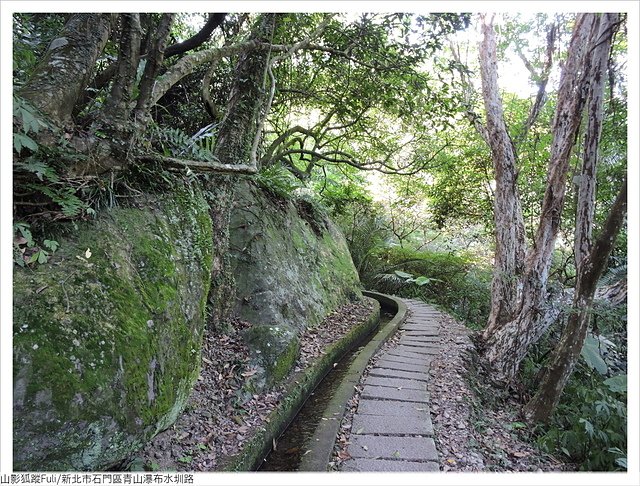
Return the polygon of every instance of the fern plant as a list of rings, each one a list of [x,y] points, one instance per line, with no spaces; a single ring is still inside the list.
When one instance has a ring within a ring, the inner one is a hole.
[[[217,135],[216,124],[209,124],[192,136],[190,136],[182,130],[178,128],[171,128],[167,127],[153,126],[151,131],[152,137],[152,144],[166,156],[187,158],[206,162],[215,160],[214,151]]]
[[[281,165],[278,164],[267,167],[263,169],[256,175],[255,180],[261,187],[282,198],[290,198],[294,191],[302,186],[301,182],[293,176],[290,171]]]

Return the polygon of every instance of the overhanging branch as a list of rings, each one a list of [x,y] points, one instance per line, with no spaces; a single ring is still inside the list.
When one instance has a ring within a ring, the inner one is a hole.
[[[209,162],[184,159],[155,155],[142,155],[135,158],[142,162],[158,162],[175,167],[186,168],[199,172],[211,172],[231,174],[254,175],[258,172],[255,166],[239,164],[225,164],[213,161]]]

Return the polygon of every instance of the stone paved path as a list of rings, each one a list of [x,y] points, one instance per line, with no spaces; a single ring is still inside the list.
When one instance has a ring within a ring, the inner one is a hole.
[[[358,407],[353,419],[348,453],[352,457],[343,464],[342,471],[439,471],[438,457],[433,438],[433,428],[430,417],[429,402],[426,386],[431,359],[439,350],[438,338],[441,314],[432,307],[420,301],[405,299],[411,315],[399,328],[405,332],[397,345],[383,353],[365,380]]]

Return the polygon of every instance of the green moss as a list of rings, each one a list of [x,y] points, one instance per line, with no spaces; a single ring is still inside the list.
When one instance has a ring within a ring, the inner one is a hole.
[[[298,356],[300,347],[298,339],[291,339],[282,353],[281,352],[270,371],[272,381],[276,383],[282,380],[289,372],[293,367]]]
[[[300,332],[306,328],[315,326],[330,312],[342,304],[360,296],[360,284],[344,238],[330,220],[320,211],[307,201],[274,200],[259,188],[247,183],[238,186],[236,210],[232,214],[231,244],[238,299],[238,312],[241,317],[255,324],[266,325],[278,323]]]
[[[14,385],[17,390],[14,406],[15,439],[14,444],[14,468],[31,470],[72,469],[98,469],[117,462],[155,433],[173,422],[182,408],[198,375],[199,358],[212,258],[211,224],[206,203],[197,190],[186,188],[191,193],[144,201],[148,208],[118,208],[103,214],[94,223],[82,223],[69,239],[60,238],[60,249],[49,263],[30,270],[16,268],[14,275]]]
[[[267,385],[272,385],[280,381],[289,373],[296,361],[299,351],[299,340],[295,332],[291,329],[283,325],[277,326],[257,325],[250,328],[245,331],[244,338],[252,351],[252,358],[254,362],[264,370],[264,380]]]
[[[302,253],[306,252],[309,246],[309,244],[300,232],[296,231],[291,231],[291,241],[295,249]]]

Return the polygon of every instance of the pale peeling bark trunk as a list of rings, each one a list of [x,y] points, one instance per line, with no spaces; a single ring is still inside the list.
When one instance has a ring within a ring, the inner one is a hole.
[[[590,72],[589,108],[578,201],[575,241],[575,254],[578,277],[573,302],[573,311],[569,317],[568,324],[544,372],[539,389],[525,408],[525,416],[532,421],[547,421],[560,400],[561,395],[578,359],[587,333],[597,282],[603,271],[617,235],[623,223],[626,212],[627,191],[625,182],[604,225],[603,231],[596,244],[592,246],[592,231],[595,209],[595,194],[596,168],[603,115],[603,99],[607,67],[612,38],[618,18],[618,14],[602,14],[592,53],[593,59]]]
[[[625,180],[605,223],[602,233],[588,255],[583,259],[579,273],[573,303],[573,310],[559,343],[555,349],[549,362],[544,371],[539,388],[524,410],[525,417],[531,421],[548,421],[553,411],[559,402],[561,395],[578,359],[585,340],[590,318],[592,305],[597,282],[605,267],[609,255],[613,247],[617,235],[624,222],[627,203],[627,185]]]
[[[536,343],[551,323],[544,315],[551,309],[547,302],[547,281],[564,202],[566,178],[569,166],[569,156],[576,139],[586,98],[591,62],[591,54],[598,31],[599,20],[596,14],[581,14],[577,16],[568,54],[561,75],[557,106],[552,128],[553,138],[548,171],[547,186],[542,205],[541,215],[533,246],[527,255],[521,290],[515,315],[512,319],[501,326],[492,325],[483,335],[484,345],[483,355],[491,367],[495,381],[507,382],[513,379],[530,345]]]
[[[73,14],[59,36],[51,42],[44,56],[19,94],[30,102],[57,125],[61,126],[69,123],[74,106],[91,80],[97,59],[105,46],[110,34],[114,14]]]
[[[261,49],[242,53],[238,62],[235,73],[234,82],[226,109],[226,113],[220,124],[217,143],[214,154],[220,164],[249,165],[253,142],[258,129],[266,100],[264,82],[269,61],[270,51]],[[218,331],[224,331],[222,325],[232,308],[234,295],[234,283],[229,260],[229,223],[233,200],[236,179],[228,176],[215,176],[210,181],[208,190],[215,197],[210,202],[214,244],[218,250],[214,252],[212,271],[212,282],[209,300],[212,309],[216,309],[209,324]],[[264,14],[252,35],[252,40],[256,42],[270,42],[275,25],[276,14]]]
[[[488,142],[491,148],[496,183],[494,205],[494,218],[496,235],[495,242],[495,256],[490,315],[484,335],[489,336],[507,322],[513,318],[516,310],[519,277],[522,273],[524,264],[525,244],[524,224],[517,185],[516,154],[506,126],[498,86],[496,42],[492,21],[483,17],[483,39],[480,49],[482,88],[486,111]]]
[[[592,231],[595,213],[596,187],[596,170],[603,119],[603,98],[605,90],[606,74],[612,37],[613,28],[617,20],[617,15],[611,14],[604,14],[600,24],[600,29],[593,55],[594,59],[590,79],[591,83],[589,92],[588,119],[584,143],[583,160],[579,183],[574,248],[576,269],[580,269],[583,260],[589,253],[592,240]]]

